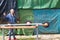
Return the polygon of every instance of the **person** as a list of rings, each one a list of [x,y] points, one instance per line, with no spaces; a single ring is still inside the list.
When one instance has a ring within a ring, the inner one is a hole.
[[[10,13],[8,14],[7,14],[6,18],[8,22],[8,24],[15,24],[16,23],[16,19],[14,11],[14,9],[10,9]],[[7,40],[11,40],[11,34],[13,36],[13,40],[17,40],[15,36],[15,33],[13,29],[9,29],[9,39]],[[13,26],[12,25],[12,27],[13,27]]]
[[[27,21],[26,24],[30,26],[30,25],[32,22],[31,21]]]
[[[2,22],[1,20],[1,24],[6,24],[7,22],[6,18],[5,20],[6,14],[6,12],[3,12],[3,14],[1,18]]]

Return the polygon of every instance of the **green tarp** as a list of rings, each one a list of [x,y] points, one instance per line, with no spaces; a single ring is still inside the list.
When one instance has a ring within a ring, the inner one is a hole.
[[[34,14],[33,12],[34,16],[34,22],[37,23],[43,23],[48,22],[49,24],[49,26],[47,28],[43,26],[38,26],[38,30],[39,34],[48,33],[60,33],[60,30],[57,29],[60,29],[60,24],[59,26],[60,22],[59,20],[60,20],[59,14],[60,16],[60,9],[44,9],[42,10],[33,10]],[[36,33],[36,32],[35,31],[35,33]]]
[[[29,9],[27,8],[35,9],[48,8],[58,8],[59,7],[60,8],[58,3],[59,3],[60,0],[18,0],[18,8]]]
[[[17,3],[18,1],[18,6],[20,18],[20,22],[23,23],[28,20],[32,21],[33,22],[34,21],[34,17],[33,10],[36,9],[40,9],[44,8],[42,9],[47,8],[60,8],[60,0],[18,0]],[[28,31],[26,32],[26,28],[24,32],[27,33],[30,31]],[[23,10],[26,9],[28,10]],[[28,33],[31,34],[33,33]],[[32,30],[31,32],[33,32]],[[37,14],[37,13],[36,12],[36,14]],[[19,31],[19,30],[18,29],[18,31]],[[20,33],[19,32],[19,34],[20,34]]]
[[[20,19],[20,23],[24,23],[29,20],[30,21],[32,21],[32,23],[34,19],[32,18],[34,18],[33,15],[33,10],[19,10]]]
[[[24,9],[26,10],[20,9],[22,10],[18,10],[20,17],[20,23],[26,23],[27,20],[28,22],[28,20],[32,22],[34,21],[33,10],[31,10],[27,9],[29,10]],[[33,33],[33,29],[18,29],[18,30],[17,34],[21,34],[28,35],[32,35]]]

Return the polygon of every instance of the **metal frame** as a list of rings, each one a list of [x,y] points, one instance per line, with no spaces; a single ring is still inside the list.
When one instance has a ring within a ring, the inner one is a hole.
[[[23,24],[0,24],[0,26],[4,25],[5,26],[11,25],[16,26],[23,26],[32,25],[33,26],[40,25],[40,26],[44,24],[41,23],[27,23]]]
[[[8,28],[18,29],[18,27],[13,28],[15,27],[11,27],[12,26],[10,25],[16,26],[20,26],[19,29],[24,28],[36,28],[36,36],[37,34],[36,38],[37,36],[36,40],[38,40],[38,27],[35,25],[42,25],[43,27],[43,24],[41,23],[33,23],[29,24],[0,24],[0,29],[2,29],[2,40],[6,40],[5,39],[4,29],[10,29]],[[9,27],[5,27],[7,26],[11,26]],[[26,27],[29,26],[30,25],[30,27]],[[21,27],[22,26],[24,27]]]

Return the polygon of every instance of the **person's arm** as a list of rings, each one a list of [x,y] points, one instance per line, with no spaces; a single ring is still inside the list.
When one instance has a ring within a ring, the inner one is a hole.
[[[15,18],[15,22],[18,23],[19,23],[20,19],[16,17]]]
[[[9,20],[9,16],[8,14],[5,18],[7,22],[7,24],[10,24]]]

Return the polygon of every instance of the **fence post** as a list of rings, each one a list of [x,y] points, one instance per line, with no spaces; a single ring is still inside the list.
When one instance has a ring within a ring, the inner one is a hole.
[[[36,40],[38,40],[38,26],[36,29],[36,36],[37,36]]]
[[[4,29],[2,29],[2,40],[5,40]]]

